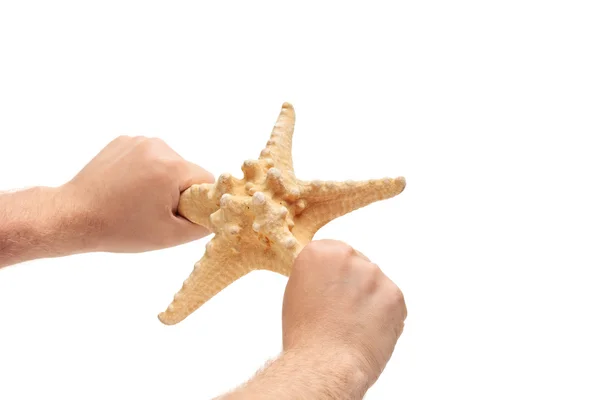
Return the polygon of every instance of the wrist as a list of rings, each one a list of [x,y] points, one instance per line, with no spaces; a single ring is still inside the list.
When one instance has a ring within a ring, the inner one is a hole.
[[[236,391],[222,398],[223,400],[246,399],[259,399],[263,400],[278,399],[303,399],[307,398],[330,399],[362,399],[369,387],[368,377],[352,355],[346,352],[330,348],[319,349],[313,348],[286,349],[279,357],[269,364],[245,385]]]
[[[68,184],[58,187],[42,187],[32,188],[29,194],[32,200],[34,212],[30,214],[24,224],[28,229],[28,233],[34,242],[46,250],[45,256],[50,257],[64,256],[85,251],[87,250],[87,246],[84,214],[80,204],[76,201]]]
[[[355,354],[344,347],[340,346],[330,346],[325,344],[318,347],[310,347],[294,349],[290,349],[283,352],[281,357],[287,361],[292,365],[304,366],[306,370],[312,372],[318,381],[324,393],[330,395],[332,399],[338,399],[342,393],[346,399],[362,399],[370,385],[369,380],[369,376],[365,370],[364,365]],[[316,392],[316,394],[321,394],[321,392]]]
[[[53,214],[46,219],[48,232],[51,232],[54,238],[57,238],[55,251],[61,256],[66,255],[94,251],[98,249],[101,226],[97,222],[87,206],[80,198],[77,194],[75,187],[72,184],[68,183],[58,187],[52,188],[48,188],[48,211]]]
[[[34,187],[0,195],[0,208],[4,212],[0,221],[0,245],[1,251],[0,266],[18,263],[38,258],[58,257],[91,250],[95,247],[88,232],[85,212],[80,205],[76,203],[71,195],[68,185],[60,187]]]

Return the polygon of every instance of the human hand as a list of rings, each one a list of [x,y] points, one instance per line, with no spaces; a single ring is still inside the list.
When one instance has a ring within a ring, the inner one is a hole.
[[[328,352],[338,355],[335,359],[343,360],[353,369],[359,370],[365,375],[369,387],[377,380],[390,358],[403,329],[407,311],[402,292],[380,269],[363,255],[344,243],[330,240],[310,242],[298,255],[289,278],[284,296],[282,317],[283,321],[283,351],[307,351]]]
[[[88,251],[129,252],[139,252],[169,247],[191,241],[206,236],[210,231],[206,228],[192,223],[177,214],[180,193],[193,184],[214,182],[214,176],[202,168],[185,160],[160,139],[153,138],[121,136],[111,142],[70,181],[60,188],[63,199],[77,209],[83,221]]]

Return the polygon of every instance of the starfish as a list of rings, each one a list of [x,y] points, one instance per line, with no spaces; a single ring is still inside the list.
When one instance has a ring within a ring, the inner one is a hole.
[[[377,201],[393,197],[402,192],[406,183],[403,177],[356,182],[352,181],[340,182],[302,181],[295,176],[292,158],[292,138],[295,122],[295,111],[291,104],[284,103],[266,146],[261,152],[258,160],[247,160],[242,164],[243,179],[238,179],[227,173],[220,175],[214,184],[197,184],[190,187],[181,194],[178,213],[192,222],[209,228],[215,234],[207,244],[203,257],[198,261],[167,309],[158,316],[159,320],[166,325],[173,325],[180,322],[229,285],[254,270],[263,269],[272,271],[289,277],[295,258],[321,227],[338,217]]]

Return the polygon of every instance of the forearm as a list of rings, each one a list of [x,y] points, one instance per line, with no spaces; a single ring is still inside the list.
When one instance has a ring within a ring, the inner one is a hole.
[[[86,237],[87,230],[85,221],[79,205],[74,203],[64,188],[36,187],[19,191],[0,193],[0,267],[40,258],[63,256],[79,252],[89,247],[90,239]]]
[[[312,351],[305,350],[301,351],[287,351],[256,374],[254,378],[233,392],[218,398],[220,400],[269,400],[273,399],[306,400],[318,399],[353,400],[362,399],[368,388],[368,382],[367,378],[349,357],[345,357],[343,352],[325,351],[316,350]]]

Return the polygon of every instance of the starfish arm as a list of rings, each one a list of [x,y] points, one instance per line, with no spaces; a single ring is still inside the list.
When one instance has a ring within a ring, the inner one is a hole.
[[[403,177],[392,179],[384,179],[356,182],[316,182],[303,184],[301,197],[305,199],[306,207],[296,218],[296,226],[294,230],[295,235],[304,243],[308,242],[321,227],[336,218],[380,200],[388,199],[397,195],[403,191],[406,183]]]
[[[262,160],[271,159],[275,168],[280,171],[285,179],[294,177],[292,154],[292,139],[295,123],[295,111],[291,104],[284,102],[279,116],[273,128],[270,138],[265,147],[261,152],[259,159]]]
[[[182,216],[194,223],[210,228],[209,218],[211,214],[218,210],[219,206],[220,193],[217,189],[217,185],[213,184],[195,184],[188,188],[181,194],[178,207],[178,213]]]
[[[240,253],[236,252],[227,241],[217,234],[208,244],[206,253],[195,265],[191,274],[184,282],[180,290],[175,296],[168,308],[158,316],[159,320],[166,325],[173,325],[179,323],[205,303],[236,280],[250,272],[251,265],[243,260]]]
[[[292,267],[295,259],[300,252],[304,246],[299,243],[296,238],[293,238],[294,242],[293,248],[291,245],[285,246],[285,242],[284,245],[285,249],[278,250],[278,255],[271,260],[262,264],[260,269],[268,270],[282,275],[286,277],[290,276]],[[287,243],[292,243],[291,240]]]

